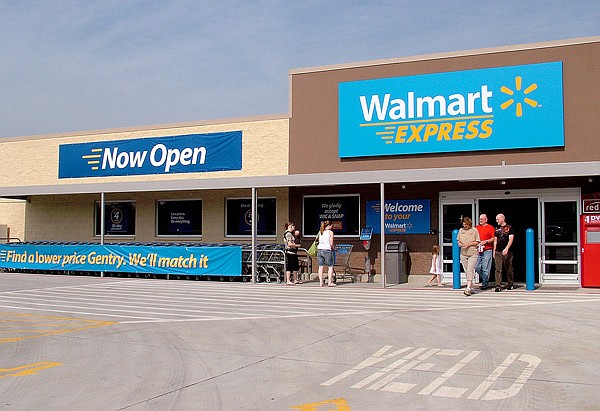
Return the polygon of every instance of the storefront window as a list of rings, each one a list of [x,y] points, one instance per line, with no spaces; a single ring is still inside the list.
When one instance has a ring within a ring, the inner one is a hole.
[[[252,214],[251,199],[247,198],[241,199],[226,199],[226,236],[252,236]],[[262,236],[274,236],[277,234],[276,221],[276,198],[263,198],[257,200],[257,211],[258,215],[257,222],[257,235]]]
[[[577,274],[577,265],[573,264],[547,264],[545,268],[545,274]]]
[[[570,243],[577,242],[577,204],[574,202],[547,202],[544,207],[545,215],[544,227],[545,231],[545,243]]]
[[[157,213],[157,236],[202,236],[202,200],[159,200],[156,207]]]
[[[129,201],[119,201],[117,202],[105,202],[104,206],[105,214],[105,235],[126,236],[131,236],[135,235],[135,223],[136,219],[135,206],[135,202]],[[95,209],[95,236],[101,236],[101,221],[100,202],[97,202]]]
[[[577,261],[577,246],[558,246],[546,245],[545,250],[545,259],[548,260],[571,261]]]
[[[360,195],[334,195],[332,196],[305,196],[303,199],[303,235],[315,235],[319,229],[321,221],[328,220],[332,222],[333,226],[332,230],[335,234],[343,236],[359,236],[360,232]]]
[[[441,227],[442,253],[444,261],[443,267],[444,273],[444,281],[452,281],[453,265],[453,260],[452,249],[454,240],[452,232],[462,227],[462,218],[466,216],[470,217],[474,216],[474,202],[467,202],[467,199],[459,199],[459,202],[442,204],[440,226]],[[458,264],[459,271],[463,274],[464,270],[461,264]]]
[[[578,274],[578,262],[577,201],[548,201],[544,203],[543,236],[543,274],[545,282],[550,280],[554,277],[561,278],[565,278],[565,275],[570,275],[574,277]]]
[[[473,204],[448,204],[443,206],[443,242],[451,247],[453,241],[453,237],[452,234],[453,230],[462,228],[462,219],[465,217],[469,217],[473,219]],[[477,224],[476,219],[474,219],[474,226]],[[450,260],[451,258],[451,248],[450,249]]]

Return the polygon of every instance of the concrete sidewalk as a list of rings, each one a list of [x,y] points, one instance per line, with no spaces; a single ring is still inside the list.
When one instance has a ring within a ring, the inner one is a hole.
[[[514,290],[505,290],[506,285],[504,282],[502,292],[537,292],[541,291],[546,292],[557,292],[589,294],[600,294],[600,288],[586,288],[575,285],[551,285],[535,284],[535,290],[527,290],[525,283],[516,282],[514,285]],[[428,275],[408,276],[409,282],[400,284],[386,284],[385,288],[414,290],[421,289],[430,289],[433,291],[440,290],[453,290],[453,286],[452,282],[444,281],[441,288],[434,284],[432,287],[427,286]],[[376,281],[372,282],[352,282],[348,279],[341,279],[337,281],[337,286],[361,288],[384,288],[381,282],[380,276],[377,276]],[[318,286],[319,282],[316,274],[311,274],[311,280],[304,280],[300,286]],[[482,291],[480,289],[481,284],[475,282],[474,286],[475,292],[495,292],[492,285],[488,290]],[[461,289],[465,289],[466,285],[462,284]]]
[[[423,287],[408,283],[382,289],[379,284],[342,282],[337,287],[322,289],[316,281],[294,286],[282,284],[89,277],[1,273],[0,278],[0,303],[4,329],[0,342],[0,387],[4,407],[17,410],[224,410],[422,410],[474,409],[481,410],[540,410],[597,409],[600,399],[600,332],[597,315],[600,305],[598,290],[553,287],[530,292],[523,287],[499,293],[485,291],[468,298],[450,287]]]

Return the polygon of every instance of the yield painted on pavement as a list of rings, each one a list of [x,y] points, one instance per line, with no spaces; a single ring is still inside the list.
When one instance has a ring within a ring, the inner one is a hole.
[[[0,344],[66,333],[101,327],[115,324],[115,322],[89,319],[75,318],[8,312],[4,312],[0,314],[1,318],[0,323]]]
[[[452,398],[463,398],[488,401],[505,399],[517,395],[541,362],[540,358],[527,354],[511,353],[486,378],[475,378],[476,384],[472,382],[482,365],[476,361],[480,358],[481,351],[472,351],[453,349],[405,347],[394,351],[388,344],[349,370],[345,371],[320,384],[326,386],[341,384],[357,389],[376,390],[405,394],[411,391],[423,395]],[[426,386],[420,386],[416,381],[423,381],[423,375],[432,376]],[[509,369],[511,377],[503,377],[504,372]],[[465,374],[472,377],[465,379]],[[414,372],[427,371],[418,374]],[[374,367],[377,371],[373,372]]]

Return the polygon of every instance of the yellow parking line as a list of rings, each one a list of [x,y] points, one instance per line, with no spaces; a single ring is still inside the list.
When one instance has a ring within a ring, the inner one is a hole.
[[[0,339],[0,344],[5,343],[49,336],[70,332],[86,330],[116,324],[118,322],[109,321],[84,319],[82,318],[62,317],[32,314],[10,313],[1,313],[3,325],[1,332],[5,336]],[[9,330],[6,326],[11,324],[18,325],[19,329]],[[24,330],[23,325],[30,327],[30,329]],[[6,334],[14,334],[11,336]]]
[[[288,407],[294,409],[298,409],[302,411],[316,411],[321,409],[323,410],[327,409],[333,411],[351,411],[350,407],[344,398],[335,398],[335,399],[316,402],[299,405]],[[333,405],[337,408],[332,408]]]
[[[44,369],[60,366],[62,365],[62,363],[56,362],[38,362],[12,368],[0,368],[0,379],[11,376],[15,377],[18,376],[22,376],[36,374],[40,371]]]

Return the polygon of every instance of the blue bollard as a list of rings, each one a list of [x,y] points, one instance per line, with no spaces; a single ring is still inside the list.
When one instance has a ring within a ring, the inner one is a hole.
[[[534,277],[534,230],[530,228],[526,230],[526,290],[535,290]]]
[[[452,230],[452,256],[453,266],[452,264],[453,270],[453,289],[461,289],[460,270],[460,250],[457,238],[459,229]]]

